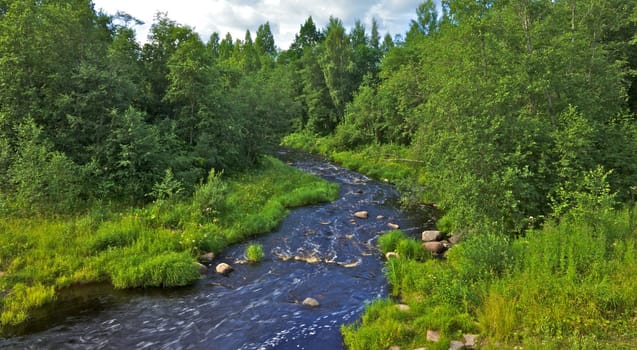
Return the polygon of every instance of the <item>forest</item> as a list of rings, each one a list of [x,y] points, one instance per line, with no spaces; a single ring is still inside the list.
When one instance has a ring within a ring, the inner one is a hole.
[[[18,326],[38,307],[54,299],[57,290],[79,282],[108,281],[118,288],[183,286],[199,278],[194,258],[204,252],[220,252],[227,246],[273,229],[290,207],[335,199],[336,187],[311,176],[297,173],[269,155],[281,145],[320,153],[348,167],[395,184],[400,189],[404,208],[431,208],[439,230],[465,238],[442,260],[423,255],[412,238],[396,230],[379,239],[381,251],[398,251],[402,258],[388,260],[386,271],[393,298],[371,303],[362,319],[341,329],[349,349],[385,349],[392,346],[448,349],[450,342],[465,333],[481,334],[483,348],[632,348],[637,340],[637,68],[637,4],[631,0],[461,0],[423,1],[416,9],[408,33],[381,34],[374,20],[369,31],[359,20],[349,29],[335,16],[321,29],[308,17],[288,49],[277,48],[268,21],[240,39],[218,33],[203,39],[192,28],[158,12],[144,45],[135,40],[139,20],[125,13],[98,13],[90,0],[0,0],[0,218],[1,327]],[[434,344],[425,336],[429,328],[440,332],[443,340]],[[412,307],[406,314],[395,310],[395,299]]]

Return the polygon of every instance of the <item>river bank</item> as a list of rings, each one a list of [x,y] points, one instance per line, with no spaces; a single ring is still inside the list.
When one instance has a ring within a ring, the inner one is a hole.
[[[389,185],[343,169],[314,157],[290,154],[282,156],[294,167],[318,176],[340,186],[337,199],[329,203],[306,206],[293,210],[272,232],[229,247],[217,256],[215,263],[226,262],[236,270],[225,276],[210,271],[191,287],[174,289],[119,290],[114,292],[98,292],[92,297],[74,295],[66,304],[83,302],[91,306],[58,317],[55,323],[31,333],[2,340],[0,348],[39,346],[62,348],[77,345],[87,348],[174,347],[229,349],[326,349],[345,349],[339,327],[357,320],[368,303],[388,295],[387,280],[382,271],[383,257],[376,247],[376,239],[384,232],[391,230],[390,224],[398,225],[407,231],[417,232],[423,224],[421,216],[409,217],[397,209],[398,193]],[[245,249],[250,244],[261,244],[265,255],[258,264],[243,264]],[[317,308],[301,304],[307,298],[313,298],[320,304]],[[368,211],[367,219],[353,215],[359,211]]]
[[[342,328],[346,345],[351,350],[400,348],[405,349],[446,349],[464,344],[465,336],[479,334],[477,346],[483,349],[633,349],[637,343],[637,210],[634,203],[619,208],[608,188],[604,173],[592,171],[587,175],[585,189],[575,194],[576,204],[558,218],[547,219],[541,226],[528,228],[516,237],[488,232],[473,232],[447,252],[443,260],[404,255],[387,261],[385,269],[390,285],[391,298],[378,299],[367,308],[361,319]],[[297,134],[286,139],[287,145],[323,154],[343,164],[360,170],[373,169],[373,174],[397,183],[403,188],[426,187],[426,164],[394,161],[407,156],[407,150],[391,146],[369,146],[361,150],[335,151],[330,147],[333,140]],[[421,245],[420,240],[407,237],[401,245],[408,247]],[[404,192],[401,197],[405,203],[414,205],[413,198],[406,198]]]
[[[217,174],[212,173],[207,182],[199,186],[191,198],[184,198],[175,194],[140,208],[115,209],[99,204],[85,213],[66,217],[6,217],[0,224],[0,288],[3,292],[1,320],[2,328],[9,333],[20,329],[20,324],[28,320],[32,311],[54,301],[59,290],[75,285],[106,281],[117,288],[186,286],[200,279],[200,272],[196,260],[199,255],[209,252],[218,254],[229,246],[274,229],[286,215],[288,208],[333,200],[338,192],[338,187],[318,178],[298,171],[273,158],[266,158],[262,166],[253,173],[223,179]]]

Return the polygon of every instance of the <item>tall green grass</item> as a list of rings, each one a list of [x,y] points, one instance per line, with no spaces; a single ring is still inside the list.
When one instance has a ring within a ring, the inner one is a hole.
[[[567,349],[633,349],[637,335],[637,232],[635,210],[595,209],[587,212],[583,221],[581,212],[574,210],[557,221],[548,221],[542,229],[530,230],[523,236],[513,240],[503,236],[477,233],[451,249],[445,261],[436,259],[421,261],[411,258],[389,259],[385,271],[392,288],[392,294],[411,306],[410,317],[397,313],[393,303],[388,300],[370,304],[362,321],[342,328],[346,345],[351,349],[381,349],[396,345],[406,348],[445,348],[447,340],[462,339],[462,334],[479,332],[485,341],[483,348]],[[382,250],[396,250],[404,236],[392,231],[378,240]],[[429,329],[440,331],[444,340],[437,344],[427,342],[425,332]]]
[[[252,263],[255,263],[261,261],[264,256],[263,248],[262,245],[258,244],[250,244],[250,245],[246,247],[245,255],[248,261]]]
[[[0,222],[0,291],[4,296],[0,302],[0,326],[16,325],[27,320],[32,310],[54,300],[55,291],[73,284],[109,281],[117,288],[170,287],[188,285],[199,278],[195,257],[204,252],[220,252],[229,245],[269,231],[276,227],[286,215],[288,208],[335,199],[338,194],[338,186],[294,169],[273,158],[265,158],[260,167],[253,172],[227,177],[213,171],[207,179],[195,188],[192,197],[186,198],[175,195],[166,195],[143,208],[114,209],[108,206],[98,205],[84,214],[57,218],[37,217],[32,218],[4,217]]]
[[[405,147],[394,145],[369,145],[362,149],[352,150],[339,149],[337,141],[332,137],[319,137],[305,133],[301,132],[291,134],[285,137],[282,143],[285,146],[309,152],[317,153],[328,157],[333,161],[351,170],[358,171],[378,180],[386,180],[394,183],[403,182],[407,179],[415,179],[417,166],[421,165],[409,159],[409,150]]]

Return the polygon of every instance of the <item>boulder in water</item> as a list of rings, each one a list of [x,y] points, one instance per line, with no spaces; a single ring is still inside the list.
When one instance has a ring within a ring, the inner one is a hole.
[[[215,255],[213,252],[209,252],[199,256],[199,262],[206,264],[207,263],[213,263],[211,262],[215,259]]]
[[[319,307],[320,305],[320,303],[314,298],[308,297],[303,300],[302,305],[307,306],[312,308]]]
[[[226,275],[233,271],[234,270],[232,266],[226,263],[221,263],[216,266],[215,271],[220,274]]]
[[[393,223],[389,223],[386,225],[390,228],[394,230],[397,230],[401,227],[397,224]]]
[[[361,219],[367,219],[369,214],[367,211],[358,211],[354,213],[354,216]]]
[[[207,273],[208,269],[208,267],[203,264],[197,262],[195,263],[194,263],[197,267],[199,271],[202,275]]]

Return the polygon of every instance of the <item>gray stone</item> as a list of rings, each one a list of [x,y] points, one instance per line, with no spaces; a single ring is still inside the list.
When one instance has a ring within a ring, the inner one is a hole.
[[[464,343],[459,341],[454,340],[452,341],[451,341],[449,346],[449,350],[460,350],[465,349],[465,347]]]
[[[427,242],[423,243],[423,248],[433,253],[439,254],[440,253],[444,252],[446,248],[442,242],[432,241],[434,242]]]
[[[399,254],[396,252],[387,252],[385,255],[386,259],[389,260],[391,258],[396,258],[396,259],[400,258]]]
[[[399,311],[406,312],[410,311],[410,306],[405,304],[396,304],[395,306]]]
[[[198,269],[201,275],[202,274],[206,274],[208,270],[208,267],[203,264],[196,262],[195,263],[195,264]]]
[[[392,229],[396,230],[400,228],[401,227],[397,224],[393,223],[388,223],[387,226]]]
[[[216,266],[215,270],[217,273],[226,275],[233,271],[234,270],[233,267],[226,263],[221,263]]]
[[[354,213],[354,216],[361,219],[367,219],[369,214],[367,211],[358,211]]]
[[[314,308],[320,306],[320,303],[314,298],[308,297],[303,300],[302,305]]]
[[[213,252],[209,252],[199,256],[199,262],[204,263],[210,263],[215,259],[215,255]]]
[[[454,234],[448,238],[449,243],[453,245],[457,244],[462,241],[463,237],[463,235],[459,234]]]
[[[442,233],[439,231],[432,230],[430,231],[423,231],[422,234],[422,240],[423,242],[436,241],[440,241],[442,238]]]
[[[464,339],[464,343],[466,348],[469,349],[475,349],[478,343],[479,337],[479,335],[475,334],[465,334],[463,335]]]
[[[431,330],[427,330],[426,337],[428,341],[435,342],[439,342],[441,337],[439,332],[437,331]]]

